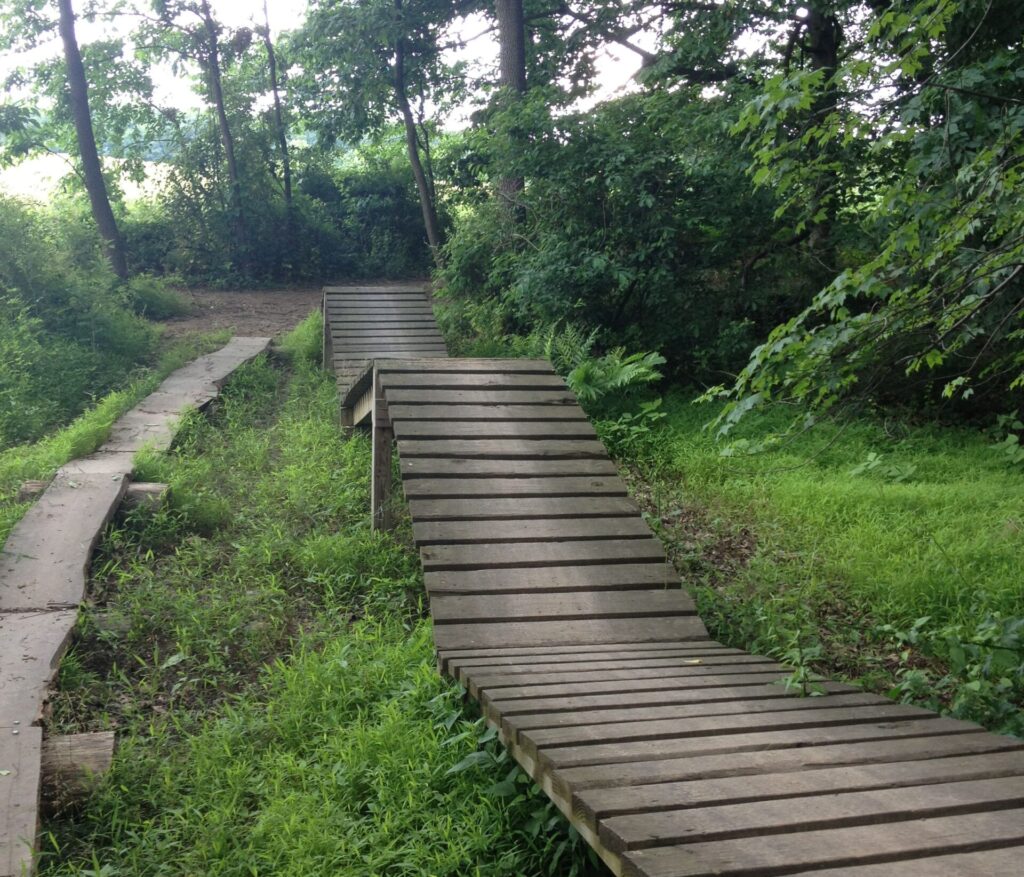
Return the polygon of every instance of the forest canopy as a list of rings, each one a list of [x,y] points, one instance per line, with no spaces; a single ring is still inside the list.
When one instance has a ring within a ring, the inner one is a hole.
[[[0,114],[0,157],[10,164],[38,154],[60,154],[73,166],[55,210],[90,216],[94,242],[72,272],[106,259],[109,290],[141,274],[181,284],[238,285],[435,275],[448,329],[469,350],[559,325],[595,335],[599,349],[659,350],[675,378],[727,399],[719,425],[724,433],[747,411],[769,403],[793,403],[798,425],[838,405],[909,405],[931,417],[986,420],[1014,411],[1024,388],[1024,188],[1021,177],[1024,148],[1024,9],[1014,0],[729,0],[653,3],[636,0],[312,0],[297,28],[277,31],[265,4],[244,27],[224,22],[221,5],[204,0],[1,0],[1,47],[12,62]],[[5,332],[37,333],[50,319],[51,301],[5,273],[2,306],[17,316]],[[611,47],[634,72],[626,89],[600,100],[602,53]],[[189,107],[166,102],[168,79],[192,91]],[[39,210],[4,201],[4,223]],[[143,198],[126,198],[130,182],[150,182]]]

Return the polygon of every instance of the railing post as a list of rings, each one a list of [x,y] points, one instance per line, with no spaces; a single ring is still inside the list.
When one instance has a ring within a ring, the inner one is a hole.
[[[323,294],[322,301],[323,331],[323,366],[325,370],[333,371],[333,348],[331,336],[331,330],[327,302],[327,292],[325,287]]]
[[[371,493],[372,528],[376,530],[390,531],[394,525],[391,504],[393,443],[394,433],[388,414],[379,372],[374,364],[373,381],[372,446],[372,470]]]

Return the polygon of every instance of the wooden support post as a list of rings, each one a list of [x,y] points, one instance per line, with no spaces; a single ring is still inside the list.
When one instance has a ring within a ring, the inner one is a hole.
[[[340,412],[340,423],[343,433],[347,436],[353,431],[354,425],[354,417],[352,408],[342,406]]]
[[[371,495],[372,529],[388,531],[393,528],[393,517],[391,505],[393,440],[394,432],[388,415],[379,373],[374,366],[373,381],[372,444],[372,474]]]
[[[327,292],[325,288],[323,293],[322,304],[323,330],[323,366],[325,370],[332,371],[333,361],[333,352],[331,340],[331,330],[327,304]]]

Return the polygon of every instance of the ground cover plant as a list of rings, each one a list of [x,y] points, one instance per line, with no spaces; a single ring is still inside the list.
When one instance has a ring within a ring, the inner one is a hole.
[[[344,440],[338,431],[335,381],[316,366],[321,325],[314,317],[284,342],[290,365],[261,359],[237,372],[211,417],[191,418],[172,453],[141,458],[139,477],[169,482],[173,501],[155,516],[130,515],[110,529],[94,565],[91,601],[61,671],[51,730],[117,729],[120,744],[113,771],[83,807],[53,817],[44,835],[42,873],[52,875],[150,875],[467,874],[584,874],[592,863],[561,817],[503,751],[455,686],[437,676],[417,559],[406,543],[368,529],[369,446],[362,436]]]
[[[727,454],[706,427],[720,408],[716,403],[694,403],[691,396],[673,393],[663,407],[666,415],[622,461],[633,471],[634,484],[687,583],[694,589],[703,616],[713,634],[752,651],[770,652],[799,667],[804,665],[1009,733],[1024,735],[1024,598],[1020,586],[1021,558],[1024,554],[1024,475],[1011,467],[990,438],[974,430],[913,424],[895,418],[826,420],[806,434],[756,452],[747,450],[784,424],[792,412],[754,415],[744,426],[741,441]]]

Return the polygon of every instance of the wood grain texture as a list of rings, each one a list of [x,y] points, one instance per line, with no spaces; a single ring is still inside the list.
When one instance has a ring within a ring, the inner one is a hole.
[[[33,852],[37,831],[41,772],[40,767],[42,730],[37,727],[14,727],[8,722],[0,721],[0,877],[20,877],[31,872]]]
[[[413,538],[418,546],[487,543],[526,543],[542,541],[553,542],[575,540],[634,539],[651,539],[652,531],[640,516],[616,516],[612,517],[506,519],[498,526],[491,520],[416,521],[413,526]]]
[[[424,573],[424,580],[427,591],[432,595],[440,594],[553,593],[567,591],[644,590],[653,587],[679,587],[679,578],[674,568],[666,562],[640,562],[605,565],[459,570],[446,570]]]
[[[1020,844],[1024,839],[1024,810],[1016,809],[984,813],[970,813],[850,827],[801,831],[764,838],[745,838],[662,847],[629,853],[622,859],[626,877],[710,877],[714,875],[775,875],[831,865],[846,866],[886,862],[894,863],[890,873],[901,874],[904,859],[981,848]]]
[[[708,637],[702,621],[694,616],[678,616],[666,618],[638,618],[559,621],[509,622],[494,624],[446,624],[435,627],[434,633],[435,643],[439,649],[500,646],[516,644],[529,645],[592,644],[611,643],[628,636],[637,642],[698,640]]]
[[[695,613],[696,609],[692,599],[683,590],[659,590],[616,592],[612,591],[533,594],[527,599],[517,594],[480,596],[440,595],[431,598],[431,611],[435,624],[506,621],[517,620],[566,620],[578,618],[636,618]],[[530,675],[536,677],[537,671]]]

